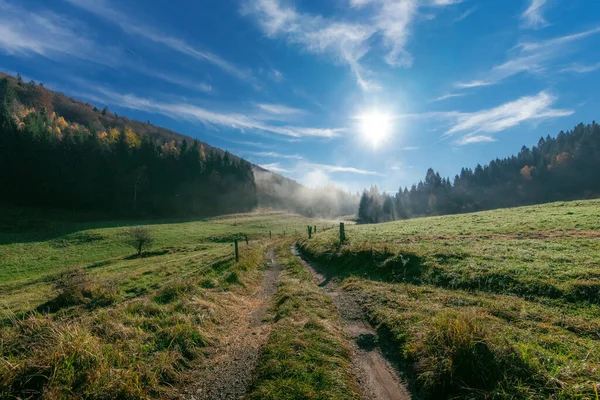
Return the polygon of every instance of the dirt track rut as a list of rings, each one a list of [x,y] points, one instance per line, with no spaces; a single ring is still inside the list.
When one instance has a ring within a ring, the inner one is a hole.
[[[377,332],[368,323],[362,307],[353,296],[340,290],[334,283],[318,272],[313,265],[302,258],[294,244],[290,249],[312,273],[319,285],[332,300],[342,320],[347,336],[351,339],[352,357],[352,362],[358,382],[365,400],[407,400],[411,397],[406,387],[400,380],[395,370],[382,354],[378,346]]]
[[[219,347],[210,356],[212,363],[202,371],[198,379],[198,384],[186,398],[192,400],[231,400],[243,398],[251,381],[253,371],[259,359],[261,347],[267,342],[271,329],[271,324],[265,321],[271,300],[277,289],[281,267],[275,261],[273,249],[267,251],[268,268],[260,287],[253,295],[243,319],[237,326],[229,331]]]

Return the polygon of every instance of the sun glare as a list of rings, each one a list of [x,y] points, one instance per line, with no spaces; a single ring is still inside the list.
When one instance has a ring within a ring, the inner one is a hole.
[[[373,147],[377,147],[390,136],[392,129],[392,118],[389,114],[379,111],[374,110],[358,116],[360,133],[365,140],[370,143]]]

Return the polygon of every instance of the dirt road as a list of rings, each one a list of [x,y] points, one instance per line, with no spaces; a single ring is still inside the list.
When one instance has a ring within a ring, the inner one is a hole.
[[[401,382],[395,370],[383,356],[379,348],[377,334],[368,322],[361,306],[351,294],[343,292],[330,280],[318,272],[312,264],[303,259],[297,250],[295,245],[292,245],[291,250],[312,273],[318,284],[332,300],[341,317],[347,336],[351,339],[352,361],[359,385],[366,400],[407,400],[411,398],[406,386]]]

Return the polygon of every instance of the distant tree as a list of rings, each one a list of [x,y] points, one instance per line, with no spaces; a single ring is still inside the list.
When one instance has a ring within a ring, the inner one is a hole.
[[[361,223],[371,223],[371,217],[369,214],[369,197],[366,190],[365,190],[362,195],[360,199],[358,211],[358,222]]]
[[[105,106],[102,111],[102,115],[104,116],[107,115],[108,111],[108,107]]]
[[[139,226],[128,229],[126,233],[126,243],[135,248],[139,257],[142,253],[143,249],[150,247],[153,243],[153,238],[150,231],[147,227],[142,226]]]

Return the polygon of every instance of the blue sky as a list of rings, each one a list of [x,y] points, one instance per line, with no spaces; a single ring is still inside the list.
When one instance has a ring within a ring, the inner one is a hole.
[[[522,145],[535,145],[540,136],[552,135],[598,118],[600,73],[600,0],[237,0],[159,1],[123,0],[0,0],[0,70],[43,82],[48,86],[131,118],[147,120],[210,143],[311,186],[333,183],[354,191],[374,184],[389,192],[422,179],[430,166],[445,176],[454,176],[462,168],[517,153]]]

